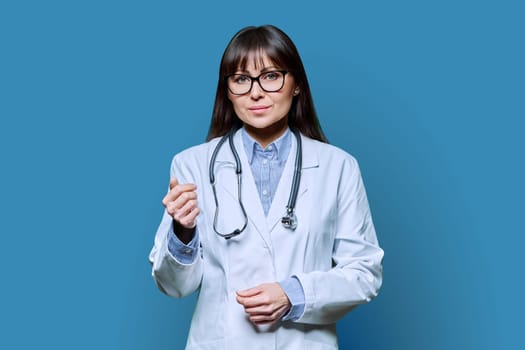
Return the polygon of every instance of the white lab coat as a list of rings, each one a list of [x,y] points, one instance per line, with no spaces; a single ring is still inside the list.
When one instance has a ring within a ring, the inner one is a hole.
[[[366,303],[376,296],[381,284],[383,251],[378,244],[361,175],[355,159],[341,149],[302,136],[303,153],[302,174],[296,208],[298,225],[295,231],[284,228],[280,221],[285,213],[293,176],[296,141],[293,137],[292,147],[270,209],[266,218],[263,210],[242,142],[242,135],[238,131],[233,138],[242,164],[242,197],[249,220],[246,230],[240,235],[228,240],[218,236],[212,228],[215,204],[209,178],[209,162],[218,139],[190,148],[175,156],[172,163],[171,175],[182,183],[191,182],[197,185],[198,205],[201,210],[197,223],[201,245],[199,256],[193,264],[182,264],[168,252],[167,235],[172,218],[165,213],[157,232],[149,258],[152,265],[152,274],[160,290],[173,297],[181,297],[200,289],[187,342],[187,349],[231,350],[306,349],[338,349],[335,322],[358,304]],[[248,319],[242,306],[236,302],[236,291],[253,287],[266,282],[277,282],[296,275],[305,291],[305,313],[296,321],[280,322],[271,327],[254,326]],[[218,228],[223,233],[228,233],[242,226],[244,220],[238,202],[234,158],[226,141],[217,157],[215,170],[220,211]]]

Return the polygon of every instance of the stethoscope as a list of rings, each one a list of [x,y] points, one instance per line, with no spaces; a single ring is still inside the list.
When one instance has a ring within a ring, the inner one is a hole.
[[[216,208],[214,216],[213,227],[214,231],[220,236],[228,240],[233,237],[237,236],[243,232],[247,226],[248,220],[247,214],[242,201],[241,194],[241,185],[242,169],[240,159],[233,141],[233,136],[236,130],[232,129],[230,132],[222,137],[215,148],[210,161],[209,173],[210,181],[213,191]],[[217,224],[219,213],[219,205],[215,186],[216,180],[214,172],[214,167],[217,155],[222,146],[228,139],[231,151],[235,159],[238,190],[238,201],[244,217],[244,223],[242,227],[234,230],[230,233],[226,234],[221,233],[217,228]],[[295,160],[294,171],[290,195],[286,209],[286,215],[282,217],[281,222],[286,229],[295,230],[297,226],[297,218],[294,212],[301,177],[302,157],[302,147],[300,133],[294,129],[290,129],[297,139],[297,148]]]

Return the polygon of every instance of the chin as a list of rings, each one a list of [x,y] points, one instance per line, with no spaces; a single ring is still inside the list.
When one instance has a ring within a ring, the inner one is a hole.
[[[254,129],[261,130],[270,129],[273,125],[274,127],[274,123],[249,123],[251,124],[246,124],[250,127]]]
[[[251,116],[244,121],[242,121],[246,124],[255,128],[265,128],[281,124],[285,121],[286,118],[277,118],[274,116],[266,116],[262,115],[260,116]]]

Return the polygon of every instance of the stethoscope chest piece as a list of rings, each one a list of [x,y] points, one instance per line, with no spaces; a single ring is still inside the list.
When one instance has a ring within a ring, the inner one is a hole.
[[[287,213],[281,220],[281,222],[285,228],[289,229],[294,230],[297,228],[297,218],[294,212],[289,212],[291,213]]]

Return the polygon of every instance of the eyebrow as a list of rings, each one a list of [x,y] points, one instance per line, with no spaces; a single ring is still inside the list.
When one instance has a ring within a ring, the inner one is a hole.
[[[265,67],[260,70],[259,73],[260,74],[270,71],[274,70],[278,70],[280,68],[273,66],[267,66],[269,67]],[[242,74],[251,75],[249,74],[251,73],[246,70],[236,70],[235,74]]]

